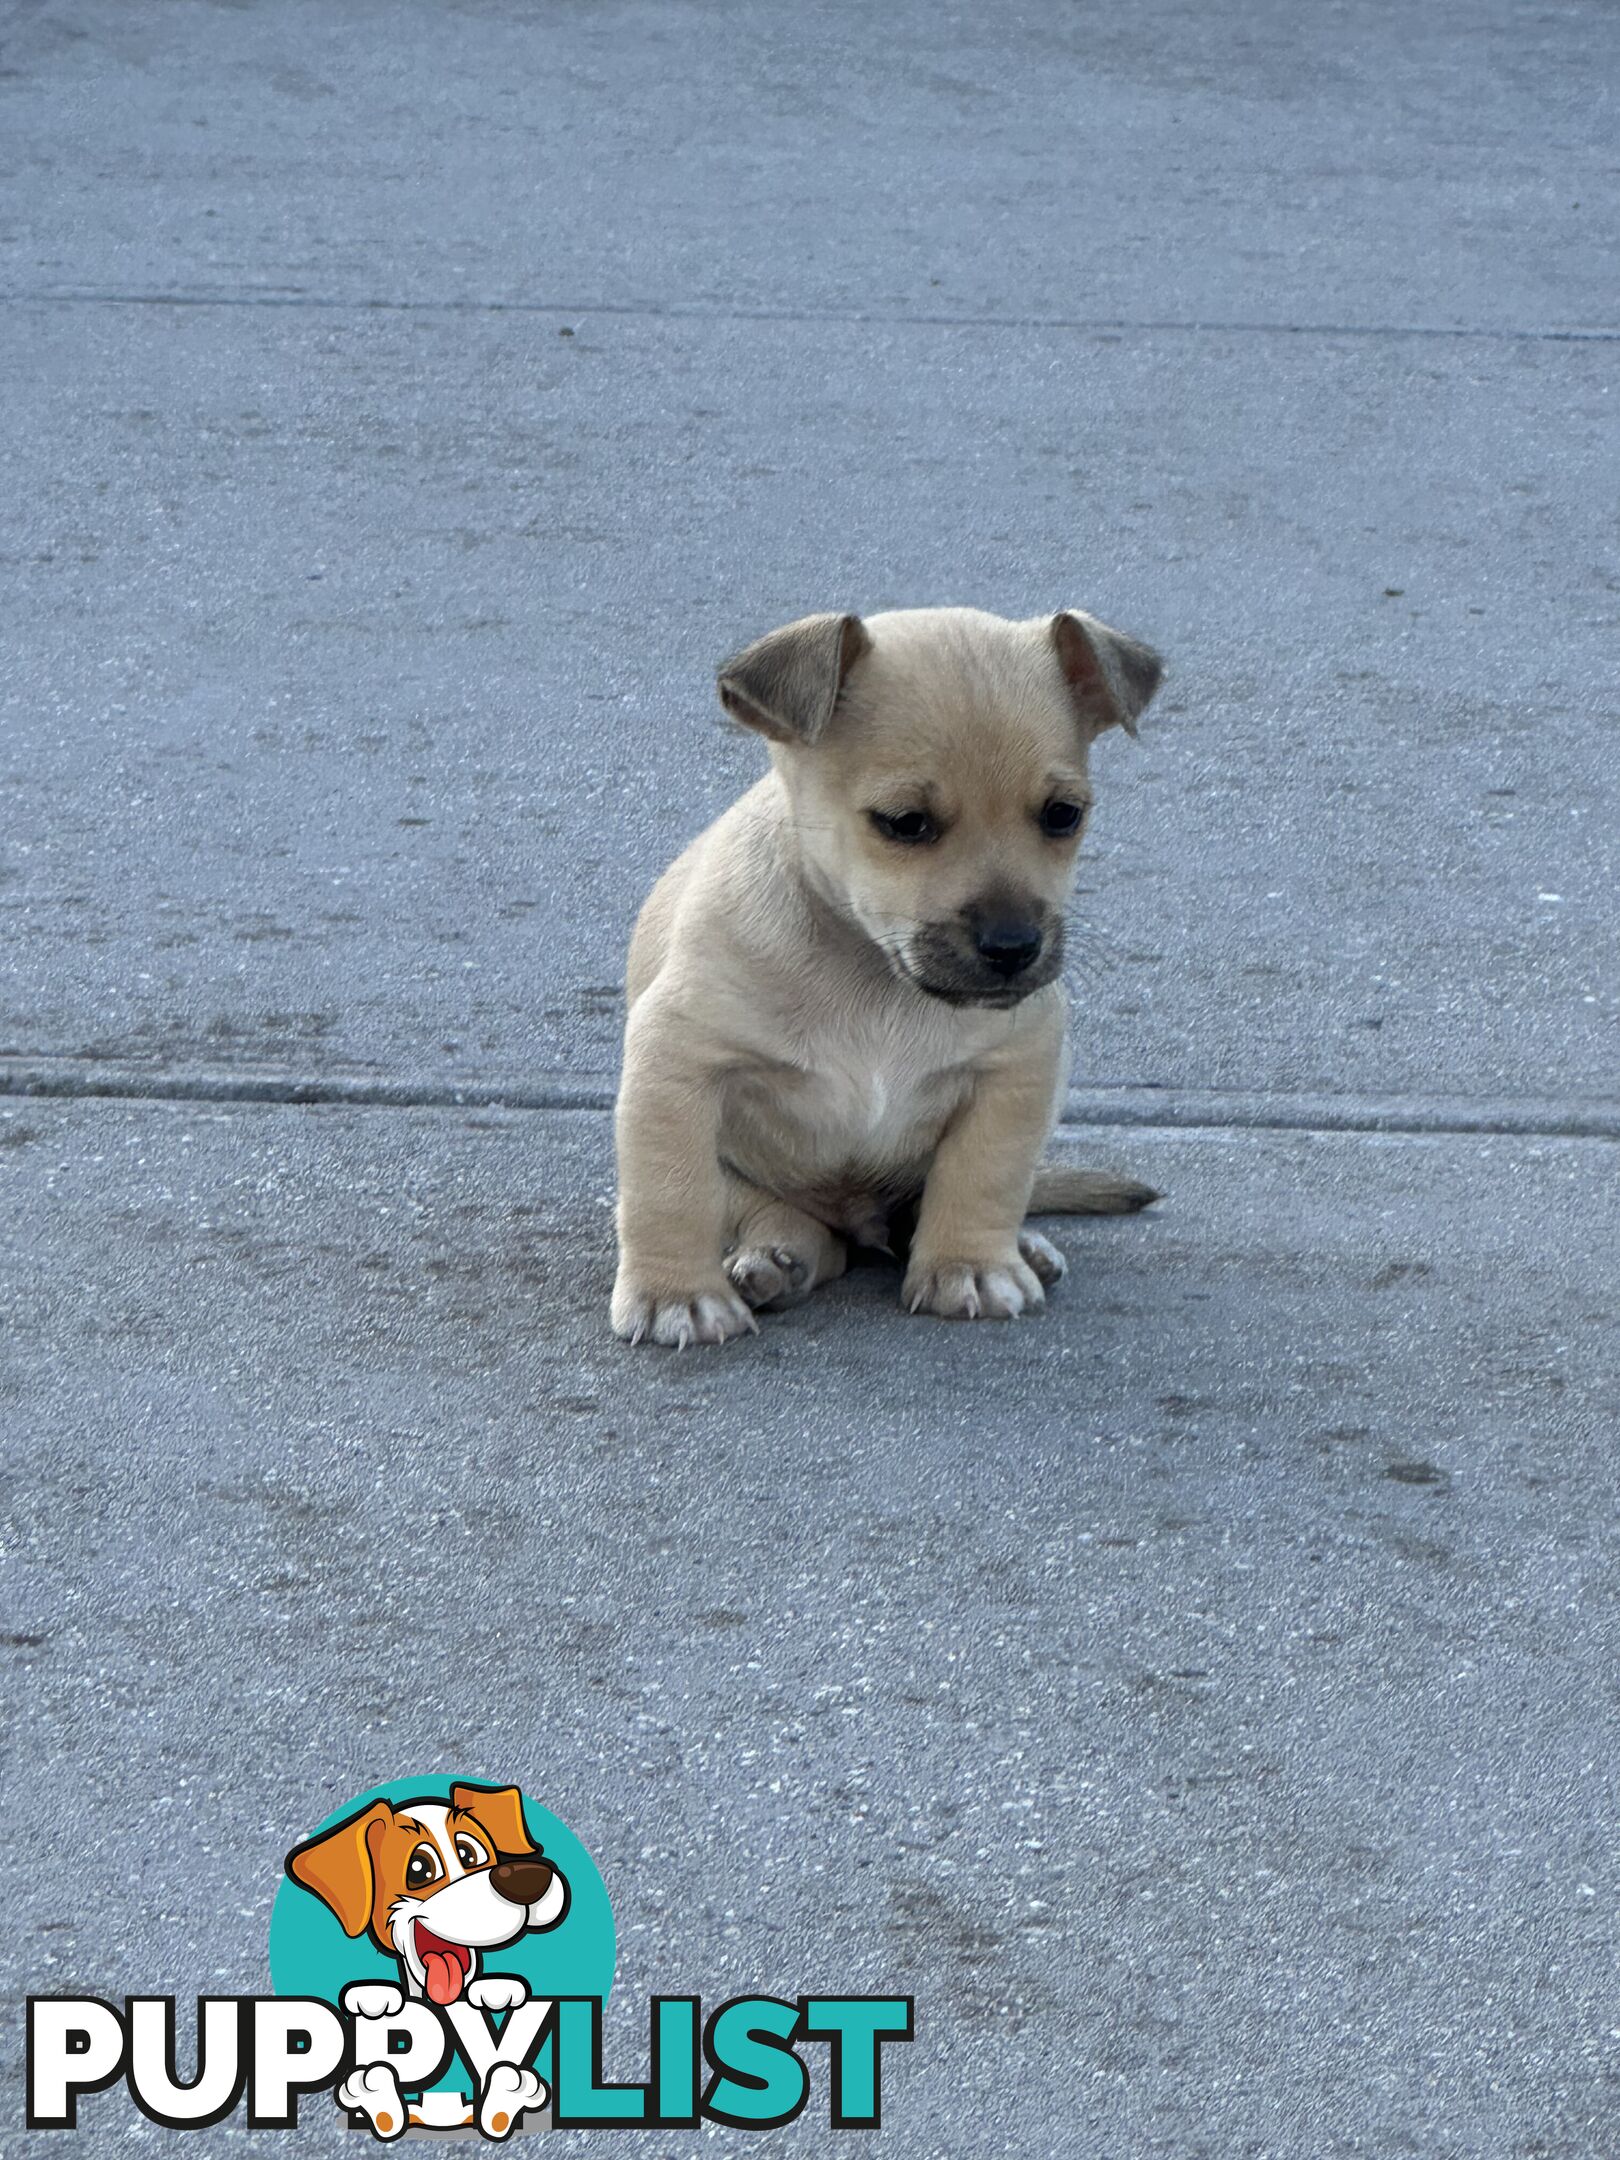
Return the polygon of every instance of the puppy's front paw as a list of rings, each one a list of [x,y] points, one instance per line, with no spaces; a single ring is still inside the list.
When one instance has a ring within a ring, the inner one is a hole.
[[[1008,1319],[1042,1307],[1045,1295],[1040,1277],[1016,1245],[1003,1254],[981,1259],[937,1259],[924,1255],[914,1255],[902,1284],[902,1302],[911,1314],[930,1314],[953,1320]]]
[[[612,1323],[616,1334],[634,1345],[647,1341],[682,1349],[693,1345],[722,1344],[741,1334],[757,1332],[757,1323],[744,1299],[723,1275],[701,1289],[684,1290],[664,1289],[644,1283],[632,1272],[621,1269],[612,1299]]]

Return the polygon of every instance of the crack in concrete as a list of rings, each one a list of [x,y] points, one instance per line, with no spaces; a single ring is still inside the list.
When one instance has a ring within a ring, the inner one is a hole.
[[[1179,1088],[1124,1083],[1069,1091],[1061,1120],[1062,1128],[1115,1127],[1451,1136],[1470,1135],[1620,1141],[1620,1102],[1603,1099],[1494,1098]],[[144,1070],[88,1060],[0,1057],[0,1097],[111,1101],[442,1110],[491,1109],[530,1113],[607,1112],[616,1092],[611,1077],[551,1075],[530,1080],[440,1080],[372,1075]]]
[[[334,311],[557,316],[573,322],[600,315],[678,321],[724,321],[1058,331],[1098,334],[1164,334],[1379,338],[1571,343],[1620,341],[1620,326],[1522,328],[1509,326],[1268,322],[1187,318],[1088,318],[802,308],[643,302],[567,302],[517,299],[349,297],[281,291],[207,293],[48,289],[0,292],[0,306],[88,305],[208,308],[256,307]]]

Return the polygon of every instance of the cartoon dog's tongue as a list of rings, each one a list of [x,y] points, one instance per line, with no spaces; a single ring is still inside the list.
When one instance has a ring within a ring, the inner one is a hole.
[[[458,1999],[471,1964],[471,1952],[462,1945],[449,1943],[418,1921],[416,1940],[417,1950],[423,1961],[425,1987],[429,1997],[436,2005],[447,2006]]]

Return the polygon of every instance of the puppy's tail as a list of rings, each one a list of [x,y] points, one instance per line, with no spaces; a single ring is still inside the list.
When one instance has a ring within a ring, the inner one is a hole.
[[[1163,1197],[1154,1188],[1111,1172],[1080,1169],[1047,1163],[1038,1168],[1028,1210],[1029,1214],[1109,1214],[1137,1212]]]

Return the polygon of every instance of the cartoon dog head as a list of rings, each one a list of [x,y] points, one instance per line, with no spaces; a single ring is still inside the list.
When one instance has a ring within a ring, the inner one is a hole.
[[[563,1919],[570,1901],[567,1881],[528,1836],[518,1789],[453,1785],[449,1802],[424,1798],[395,1804],[379,1800],[291,1851],[285,1863],[290,1876],[329,1906],[350,1938],[365,1935],[400,1962],[408,1991],[442,2006],[455,2002],[478,1969],[480,1951],[510,1944],[526,1931],[551,1929]]]

